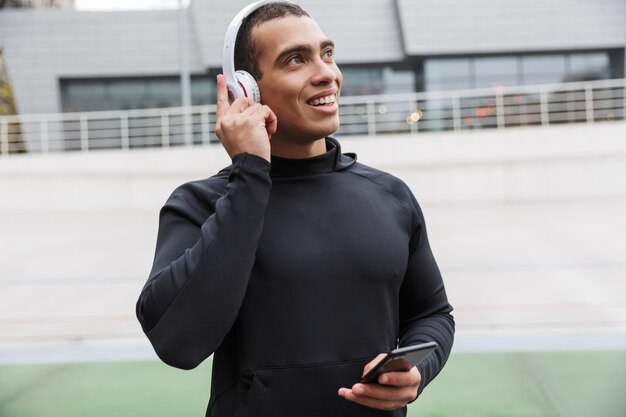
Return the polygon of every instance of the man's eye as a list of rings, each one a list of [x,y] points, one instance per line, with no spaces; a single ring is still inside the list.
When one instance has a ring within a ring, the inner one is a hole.
[[[291,65],[295,65],[300,64],[304,62],[302,58],[299,56],[294,56],[288,60],[287,64]]]
[[[325,57],[329,59],[333,59],[334,55],[334,51],[332,50],[327,50],[324,54]]]

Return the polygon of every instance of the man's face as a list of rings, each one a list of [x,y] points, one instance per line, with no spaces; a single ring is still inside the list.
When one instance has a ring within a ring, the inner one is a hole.
[[[321,139],[335,132],[339,126],[338,101],[342,80],[342,76],[333,59],[334,45],[321,31],[315,22],[310,18],[290,15],[264,22],[252,30],[252,38],[260,55],[258,63],[262,76],[258,83],[261,93],[262,103],[269,106],[278,118],[278,129],[272,140],[280,140],[286,143],[304,143]]]

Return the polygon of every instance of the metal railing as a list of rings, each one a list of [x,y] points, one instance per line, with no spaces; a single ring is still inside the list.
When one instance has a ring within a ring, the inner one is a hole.
[[[500,129],[522,126],[545,126],[568,123],[590,123],[605,121],[625,120],[626,79],[542,85],[402,94],[342,97],[340,106],[341,126],[337,134],[341,136],[452,131],[475,129]],[[207,105],[184,108],[169,108],[115,111],[4,116],[0,117],[0,155],[5,156],[22,152],[41,153],[64,151],[89,151],[103,149],[123,149],[180,146],[218,142],[214,133],[216,105]]]

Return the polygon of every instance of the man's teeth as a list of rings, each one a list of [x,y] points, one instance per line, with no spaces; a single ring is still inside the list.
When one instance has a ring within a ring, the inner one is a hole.
[[[318,99],[316,99],[309,101],[309,103],[316,106],[319,105],[333,104],[336,100],[336,96],[334,95],[330,95],[328,96],[322,97]]]

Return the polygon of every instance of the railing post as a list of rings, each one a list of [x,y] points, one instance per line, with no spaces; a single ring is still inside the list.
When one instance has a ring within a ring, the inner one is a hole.
[[[201,112],[201,131],[202,143],[205,144],[209,144],[210,142],[210,125],[209,113],[208,108],[204,108]]]
[[[548,105],[547,94],[546,90],[542,88],[540,92],[540,105],[541,125],[544,126],[548,126],[549,124],[549,112]]]
[[[87,117],[85,114],[81,114],[80,119],[80,135],[81,147],[81,151],[87,152],[89,150],[89,146],[88,127]]]
[[[129,130],[128,121],[128,117],[127,113],[122,113],[120,116],[120,122],[121,144],[121,148],[124,150],[129,150],[130,146]]]
[[[594,115],[593,96],[593,92],[591,84],[585,84],[585,101],[586,115],[586,119],[587,123],[594,123],[594,119],[595,119]]]
[[[624,78],[624,82],[622,86],[622,93],[621,100],[618,102],[621,102],[621,120],[626,121],[626,78]],[[615,120],[619,120],[620,115],[616,113],[615,118]]]
[[[497,92],[496,93],[496,108],[497,128],[502,130],[505,126],[504,103],[503,98],[503,94],[499,91]]]
[[[192,117],[190,112],[190,108],[187,106],[183,108],[182,121],[183,119],[183,139],[185,146],[193,145],[193,136],[192,121]]]
[[[461,130],[461,123],[460,104],[460,100],[459,96],[455,94],[452,98],[453,121],[453,125],[454,131],[457,131]]]
[[[9,156],[9,148],[8,127],[8,123],[7,118],[0,118],[0,152],[4,158]]]
[[[49,140],[48,119],[44,116],[40,121],[40,126],[41,148],[41,152],[44,153],[48,153],[49,151]]]
[[[376,134],[375,108],[375,104],[374,100],[368,98],[367,103],[367,114],[368,132],[368,136],[375,136]]]
[[[164,111],[162,112],[161,113],[161,131],[162,147],[169,147],[170,143],[169,132],[169,117],[168,112]]]

